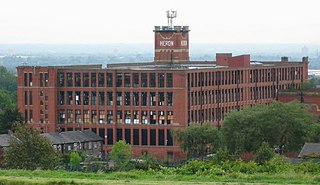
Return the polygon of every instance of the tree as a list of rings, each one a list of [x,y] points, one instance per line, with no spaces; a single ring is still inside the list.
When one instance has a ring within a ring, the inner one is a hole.
[[[78,151],[73,151],[69,153],[70,157],[70,163],[69,161],[70,169],[73,170],[79,170],[80,164],[81,161],[83,160],[81,156]]]
[[[213,152],[218,146],[220,142],[220,138],[219,131],[215,128],[212,126],[208,125],[202,126],[197,125],[193,125],[184,130],[176,130],[175,132],[176,140],[180,143],[180,147],[186,151],[187,151],[188,157],[202,157]]]
[[[18,108],[14,101],[15,101],[11,94],[8,91],[0,90],[0,134],[3,134],[8,133],[9,130],[13,129],[13,126],[15,122],[20,122],[22,119],[21,115],[18,110]]]
[[[48,139],[43,136],[41,136],[39,132],[30,129],[23,125],[18,125],[13,133],[13,135],[17,140],[10,141],[10,145],[5,151],[4,157],[5,161],[6,168],[21,169],[34,170],[38,168],[45,169],[52,169],[58,165],[60,161],[59,155],[54,149],[52,145]]]
[[[256,154],[255,161],[256,162],[261,165],[262,165],[266,162],[270,160],[270,159],[274,157],[275,153],[267,142],[263,142],[261,146],[258,150]]]
[[[17,89],[17,77],[11,72],[7,70],[4,66],[0,66],[0,89],[8,91],[13,94],[16,95]]]
[[[129,163],[131,159],[131,146],[124,141],[125,140],[121,140],[117,142],[116,142],[112,149],[110,153],[111,159],[115,162],[116,166],[119,170],[123,170]]]
[[[297,151],[302,147],[305,141],[311,141],[310,127],[314,127],[315,123],[315,116],[309,112],[303,104],[293,103],[285,103],[275,102],[268,105],[264,104],[256,105],[252,107],[247,107],[240,111],[232,111],[227,115],[221,130],[225,144],[232,153],[248,152],[253,151],[257,151],[263,142],[268,142],[271,146],[275,146],[288,151]]]

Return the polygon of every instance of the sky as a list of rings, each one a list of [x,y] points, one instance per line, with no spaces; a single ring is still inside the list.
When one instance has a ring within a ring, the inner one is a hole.
[[[0,44],[80,44],[153,43],[154,39],[153,31],[154,25],[167,25],[166,10],[177,10],[177,18],[173,20],[174,25],[188,25],[190,29],[190,42],[197,43],[255,43],[259,44],[274,43],[320,44],[320,0],[314,0],[189,0],[71,0],[0,0]]]

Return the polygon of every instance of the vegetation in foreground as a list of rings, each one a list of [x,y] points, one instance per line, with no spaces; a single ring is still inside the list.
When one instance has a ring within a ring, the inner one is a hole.
[[[123,172],[100,173],[84,172],[70,172],[59,170],[54,171],[44,170],[35,170],[31,171],[25,170],[0,170],[0,182],[6,183],[11,181],[12,183],[20,181],[25,183],[44,184],[108,184],[112,183],[117,184],[121,183],[140,184],[156,184],[183,183],[209,183],[213,182],[246,183],[260,183],[283,184],[320,184],[320,170],[319,166],[316,162],[310,161],[297,164],[291,164],[283,157],[276,155],[271,159],[260,165],[255,162],[231,161],[227,161],[217,164],[214,160],[210,161],[198,161],[192,160],[185,164],[179,167],[169,167],[159,166],[155,169],[151,168],[147,170],[139,170],[135,169]]]

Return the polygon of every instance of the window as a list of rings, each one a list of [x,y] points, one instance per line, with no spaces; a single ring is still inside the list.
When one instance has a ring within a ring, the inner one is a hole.
[[[163,146],[165,142],[164,135],[164,130],[160,129],[158,132],[158,145]]]
[[[167,87],[170,87],[168,88],[173,87],[173,77],[172,73],[167,73]]]
[[[107,143],[108,145],[112,145],[113,143],[113,129],[107,129]]]
[[[131,130],[129,129],[125,129],[125,140],[127,144],[131,144]]]
[[[139,106],[139,92],[133,92],[133,105],[135,106]]]
[[[117,123],[123,123],[122,116],[122,112],[123,111],[119,110],[117,112],[117,116],[116,114],[117,118],[116,116],[117,120],[116,119]]]
[[[68,109],[67,112],[67,123],[73,123],[74,121],[73,110],[72,109]]]
[[[107,87],[113,87],[113,74],[111,73],[107,73]]]
[[[107,104],[108,106],[112,106],[113,104],[113,93],[111,92],[107,92]]]
[[[64,87],[64,73],[63,72],[59,72],[58,75],[58,86],[60,87]]]
[[[60,124],[64,123],[65,121],[65,111],[63,110],[59,110],[59,119],[58,119]]]
[[[90,92],[87,91],[83,92],[83,105],[89,105],[89,93]]]
[[[104,83],[105,85],[104,79],[105,81],[104,73],[99,73],[98,76],[98,86],[100,87],[104,87],[105,86]]]
[[[150,129],[150,145],[156,145],[156,130],[154,129]]]
[[[113,111],[112,110],[108,110],[107,113],[107,122],[108,124],[112,124],[113,122]]]
[[[76,122],[78,123],[82,123],[81,112],[81,110],[75,110],[75,114]]]
[[[33,81],[32,77],[32,73],[29,73],[29,86],[32,87],[32,79]]]
[[[161,125],[165,124],[165,120],[164,111],[158,111],[158,120],[159,124],[163,124]]]
[[[157,114],[156,116],[156,111],[150,111],[150,124],[156,124]]]
[[[126,106],[130,106],[130,92],[125,92],[125,104]]]
[[[96,73],[91,73],[91,87],[96,87]]]
[[[139,129],[133,129],[133,145],[139,145],[140,141],[139,143]]]
[[[30,110],[29,113],[29,119],[32,124],[33,122],[33,110]]]
[[[103,124],[104,123],[105,115],[105,111],[101,110],[99,110],[99,124]]]
[[[133,73],[133,87],[139,87],[139,74],[137,73]]]
[[[45,73],[45,87],[48,87],[49,81],[49,73]]]
[[[91,122],[93,123],[97,123],[97,111],[96,110],[92,110],[91,113]]]
[[[68,91],[67,94],[67,105],[73,105],[73,92],[72,91]]]
[[[84,123],[90,123],[90,117],[89,110],[83,110],[83,117]]]
[[[142,124],[148,124],[148,116],[147,111],[142,111]]]
[[[164,102],[165,100],[164,96],[164,92],[159,92],[158,96],[159,94],[158,102],[158,106],[164,106]]]
[[[24,86],[28,86],[28,73],[24,73]],[[40,76],[42,74],[41,72]]]
[[[158,73],[158,87],[164,87],[164,80],[165,76],[164,78],[164,73]]]
[[[67,85],[68,87],[72,87],[73,85],[73,74],[71,73],[67,73]]]
[[[167,106],[173,106],[173,93],[171,92],[167,92]]]
[[[105,97],[104,92],[99,92],[99,105],[105,105]]]
[[[65,92],[63,91],[59,91],[58,104],[60,105],[64,105],[65,104],[64,100],[65,102]]]
[[[141,73],[141,87],[147,87],[147,74],[145,73]]]
[[[117,94],[117,105],[120,105],[121,107],[122,103],[122,94],[123,93],[119,92]]]
[[[131,85],[131,74],[130,73],[126,73],[124,74],[125,78],[124,81],[125,79],[125,87],[130,87]]]
[[[43,87],[43,73],[40,73],[40,80],[39,78],[40,83],[40,87]]]
[[[83,87],[89,87],[89,73],[83,73]]]
[[[150,92],[150,106],[156,106],[156,93],[154,92]]]
[[[75,73],[75,87],[81,87],[81,73]]]
[[[131,114],[130,110],[126,110],[125,113],[125,124],[131,124]]]
[[[81,92],[77,91],[75,93],[75,99],[76,105],[81,105]]]
[[[142,145],[148,145],[148,134],[147,129],[143,129],[141,130],[142,132],[141,136],[142,134]]]
[[[31,90],[29,93],[29,105],[32,105],[33,103],[33,92]]]
[[[139,124],[140,122],[139,118],[140,120],[139,111],[135,111],[134,109],[133,114],[133,119],[134,123],[133,121],[134,124]]]
[[[142,92],[141,95],[142,100],[141,105],[143,106],[147,106],[147,92]]]
[[[96,92],[91,92],[91,105],[96,105]]]
[[[28,105],[28,92],[26,91],[24,91],[24,104],[27,105]]]
[[[150,83],[149,87],[155,87],[156,81],[155,73],[150,73],[150,81],[149,81]]]
[[[167,124],[172,124],[173,122],[173,111],[167,111]]]
[[[116,87],[122,87],[122,73],[117,73],[116,76]]]

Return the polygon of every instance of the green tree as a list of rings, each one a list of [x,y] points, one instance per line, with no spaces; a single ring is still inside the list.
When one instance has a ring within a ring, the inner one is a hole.
[[[310,128],[317,124],[314,115],[309,112],[303,104],[293,103],[285,103],[275,102],[268,105],[262,104],[251,107],[247,107],[240,111],[232,111],[227,115],[221,130],[225,144],[232,153],[239,153],[244,152],[257,151],[263,142],[268,142],[271,146],[275,146],[288,151],[296,151],[301,148],[305,141],[312,141],[311,137]]]
[[[21,115],[18,110],[18,108],[13,97],[12,96],[8,91],[0,90],[0,134],[3,134],[8,133],[9,130],[13,129],[13,126],[15,122],[19,122],[22,120]]]
[[[116,142],[112,149],[110,153],[111,158],[115,163],[116,167],[120,170],[121,170],[125,169],[128,165],[131,159],[131,146],[124,141],[125,140],[121,140],[117,142]]]
[[[4,66],[0,66],[0,89],[8,91],[11,93],[15,94],[14,95],[15,97],[17,90],[17,77],[11,72],[7,70]]]
[[[262,165],[266,162],[273,158],[275,154],[274,150],[273,150],[267,142],[263,142],[261,146],[258,150],[256,154],[255,161],[257,163],[261,165]]]
[[[202,157],[214,152],[213,151],[217,148],[218,148],[220,141],[220,137],[219,132],[215,127],[208,125],[201,126],[197,125],[193,125],[184,130],[176,130],[174,134],[175,134],[175,139],[180,143],[180,147],[186,151],[187,151],[188,157]]]
[[[10,146],[6,149],[4,154],[5,164],[7,168],[20,169],[34,170],[38,168],[45,169],[52,169],[58,165],[60,161],[59,154],[53,149],[52,145],[48,139],[40,135],[40,133],[32,130],[23,125],[18,125],[12,135],[17,139],[10,142]]]
[[[78,151],[73,151],[69,153],[70,157],[70,163],[69,161],[70,169],[73,170],[79,170],[80,166],[80,162],[83,160],[81,156]]]

